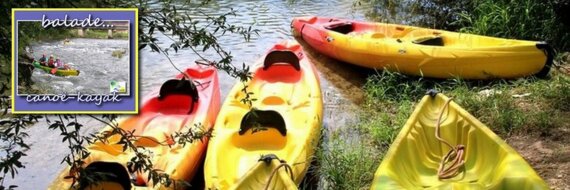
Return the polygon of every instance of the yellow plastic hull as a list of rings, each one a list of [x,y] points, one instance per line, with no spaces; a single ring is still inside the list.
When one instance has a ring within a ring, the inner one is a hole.
[[[451,102],[442,117],[440,131],[441,137],[452,144],[452,146],[459,144],[465,145],[465,164],[458,175],[450,179],[439,180],[437,172],[441,159],[450,149],[435,138],[435,130],[438,117],[448,98],[440,93],[433,97],[426,95],[420,102],[394,141],[375,174],[372,189],[452,189],[456,190],[469,189],[511,189],[524,190],[549,189],[545,183],[522,157],[512,148],[483,124],[455,103]]]
[[[409,75],[437,78],[490,79],[497,78],[515,78],[534,75],[541,77],[547,74],[552,63],[553,50],[549,46],[541,42],[506,39],[438,30],[402,25],[379,23],[363,22],[333,18],[315,17],[302,17],[293,19],[294,33],[320,52],[339,60],[364,67],[394,71]],[[440,38],[440,45],[424,45],[418,43],[423,39],[433,39]]]
[[[272,50],[285,50],[290,51],[301,57],[300,62],[300,71],[296,71],[291,65],[274,65],[265,70],[262,63],[252,65],[253,78],[245,83],[239,82],[235,85],[228,95],[216,121],[213,136],[209,143],[204,169],[206,189],[263,189],[266,185],[271,172],[277,168],[276,159],[267,164],[258,160],[264,155],[273,154],[292,167],[293,179],[286,173],[284,168],[279,169],[270,183],[269,189],[295,189],[304,176],[310,165],[314,150],[319,138],[322,120],[322,101],[320,88],[316,70],[303,54],[300,45],[295,42],[286,42],[275,46]],[[261,110],[274,110],[281,115],[285,123],[287,134],[283,136],[278,130],[271,128],[256,132],[249,130],[240,135],[240,122],[250,110],[249,106],[240,101],[246,96],[243,91],[244,85],[247,85],[247,92],[253,92],[253,98],[258,99],[252,103],[252,107]]]

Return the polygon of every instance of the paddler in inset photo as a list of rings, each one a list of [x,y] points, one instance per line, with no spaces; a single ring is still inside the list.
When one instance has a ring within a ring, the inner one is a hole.
[[[46,54],[42,54],[42,56],[39,60],[40,65],[45,66],[46,66],[46,63],[47,59],[45,55]]]
[[[65,64],[58,58],[56,58],[55,64],[54,62],[55,68],[56,68],[64,70],[68,70],[71,68],[66,64]]]
[[[52,55],[51,54],[47,62],[47,66],[50,67],[54,68],[55,67],[54,64],[54,56]]]

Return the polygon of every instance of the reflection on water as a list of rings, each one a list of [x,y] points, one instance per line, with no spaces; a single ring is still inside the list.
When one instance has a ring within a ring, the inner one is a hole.
[[[66,93],[69,94],[76,94],[77,92],[93,94],[98,94],[109,93],[109,85],[111,80],[128,82],[129,76],[129,71],[128,40],[104,39],[86,39],[79,38],[71,39],[70,43],[64,45],[62,41],[50,42],[37,44],[31,47],[34,51],[34,58],[39,59],[44,54],[48,57],[52,55],[61,60],[72,68],[80,71],[79,76],[70,76],[62,77],[49,74],[40,69],[34,69],[32,76],[32,80],[43,89],[46,89],[47,93],[54,94]],[[126,53],[122,58],[112,57],[113,51],[123,51],[124,49]]]
[[[359,8],[353,8],[353,1],[344,0],[334,1],[318,1],[314,0],[296,1],[267,0],[255,1],[236,0],[236,1],[224,0],[222,1],[214,1],[202,10],[207,13],[220,14],[227,12],[232,8],[236,11],[237,17],[228,17],[228,22],[236,25],[247,26],[255,22],[254,28],[260,30],[259,36],[253,36],[250,42],[246,42],[239,36],[226,36],[220,37],[220,44],[231,52],[234,57],[234,64],[250,64],[259,59],[272,45],[285,39],[294,40],[290,32],[290,23],[293,17],[314,15],[338,17],[365,20],[364,11]],[[336,61],[317,53],[305,44],[301,43],[305,49],[308,56],[316,66],[319,74],[324,101],[324,124],[327,129],[345,127],[356,121],[356,115],[352,110],[356,109],[363,96],[361,87],[365,81],[366,70]],[[21,170],[17,179],[7,181],[7,184],[18,184],[21,189],[44,189],[54,178],[56,173],[61,171],[65,164],[59,164],[61,160],[68,150],[64,144],[62,144],[57,132],[48,132],[45,122],[41,122],[29,130],[30,136],[28,141],[32,143],[32,148],[26,153],[30,156],[24,158],[26,168]],[[140,94],[144,95],[154,89],[159,88],[162,82],[175,75],[176,71],[164,56],[157,53],[152,53],[148,48],[140,52]],[[189,50],[182,50],[177,53],[171,52],[171,59],[177,67],[182,68],[192,65],[198,57]],[[219,72],[222,98],[227,94],[236,81],[223,72]],[[86,127],[90,127],[90,131],[96,131],[101,128],[100,123],[89,121]],[[167,47],[170,43],[167,37],[156,35],[159,40],[164,41],[163,46]],[[208,52],[204,55],[215,59],[213,52]],[[84,86],[83,89],[95,87]]]

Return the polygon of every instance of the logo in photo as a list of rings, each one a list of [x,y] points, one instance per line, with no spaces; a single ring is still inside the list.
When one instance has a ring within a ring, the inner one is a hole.
[[[126,82],[124,81],[114,81],[114,80],[110,82],[110,93],[114,93],[112,92],[119,93],[126,93]]]

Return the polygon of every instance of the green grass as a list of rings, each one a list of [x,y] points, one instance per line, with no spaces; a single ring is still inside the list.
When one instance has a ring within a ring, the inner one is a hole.
[[[372,5],[370,9],[366,14],[369,19],[381,22],[385,22],[464,32],[497,37],[539,41],[548,41],[555,49],[563,51],[570,51],[570,25],[563,23],[564,14],[568,14],[562,5],[566,1],[554,0],[486,0],[454,1],[426,0],[407,1],[393,0],[359,0],[357,4],[361,2]]]
[[[428,89],[435,89],[448,96],[453,97],[455,102],[460,105],[503,138],[508,138],[511,134],[524,133],[534,133],[548,136],[552,129],[562,127],[570,128],[566,118],[570,113],[570,77],[553,70],[550,79],[541,79],[529,78],[507,81],[502,80],[492,81],[466,81],[457,79],[437,80],[406,76],[398,73],[386,72],[380,72],[369,77],[364,87],[367,96],[366,101],[360,114],[360,122],[352,126],[343,126],[338,129],[322,142],[321,150],[317,150],[317,159],[320,164],[317,170],[324,181],[325,189],[368,189],[372,182],[374,173],[379,165],[383,156],[413,111],[415,105],[424,95]],[[527,95],[522,97],[514,97],[513,95]],[[488,92],[486,96],[483,92]]]
[[[41,26],[41,22],[18,22],[18,29],[19,37],[18,35],[19,52],[23,52],[25,47],[31,44],[36,43],[40,41],[46,41],[61,40],[73,36],[73,32],[71,29],[59,28],[44,28]]]
[[[435,89],[448,96],[500,136],[506,138],[513,134],[527,134],[531,133],[549,136],[555,128],[570,128],[570,121],[567,117],[570,113],[570,76],[552,70],[549,79],[526,78],[517,80],[467,81],[458,79],[438,80],[407,76],[391,72],[382,72],[369,76],[365,85],[366,100],[361,111],[360,122],[352,126],[342,126],[323,142],[322,149],[317,151],[318,173],[325,189],[368,189],[373,179],[373,175],[386,152],[413,110],[414,106],[429,89]],[[557,1],[524,0],[520,1],[500,0],[475,0],[468,3],[449,3],[445,1],[423,0],[411,2],[388,0],[361,0],[376,5],[368,15],[373,20],[396,23],[409,24],[499,37],[532,40],[548,40],[557,50],[568,51],[570,47],[570,27],[560,23],[554,9]],[[557,56],[556,60],[561,60],[563,56]]]
[[[542,0],[521,0],[517,1],[505,0],[478,0],[474,1],[472,10],[465,10],[459,14],[458,25],[462,26],[460,32],[465,32],[498,37],[521,39],[540,41],[546,40],[553,44],[557,49],[566,51],[570,50],[570,33],[568,33],[570,27],[561,23],[555,12],[555,7],[558,5],[556,1],[550,0],[546,1]]]
[[[370,139],[369,135],[360,133],[349,128],[344,128],[332,132],[329,138],[326,142],[322,142],[321,146],[317,151],[316,155],[319,165],[316,172],[320,179],[319,187],[322,189],[368,189],[380,160],[382,151],[376,150],[376,146],[372,146],[369,141],[360,139]],[[350,135],[345,135],[350,133],[350,131],[355,132]]]

